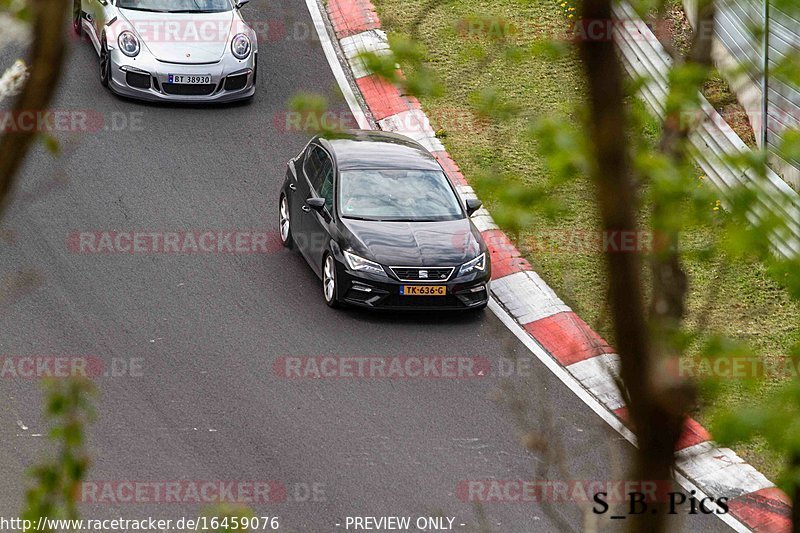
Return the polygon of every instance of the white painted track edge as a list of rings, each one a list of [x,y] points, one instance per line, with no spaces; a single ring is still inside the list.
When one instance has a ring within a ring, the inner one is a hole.
[[[351,111],[361,129],[374,129],[362,107],[351,86],[341,64],[335,48],[328,33],[324,18],[317,0],[305,0],[308,9],[320,41],[325,57]]]

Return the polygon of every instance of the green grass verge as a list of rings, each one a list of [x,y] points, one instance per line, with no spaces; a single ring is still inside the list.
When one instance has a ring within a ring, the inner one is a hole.
[[[578,61],[573,57],[554,60],[528,54],[521,62],[507,61],[492,43],[498,28],[513,27],[510,38],[524,47],[562,27],[570,3],[557,0],[466,0],[433,2],[426,0],[374,0],[386,31],[416,36],[429,50],[429,66],[446,86],[445,96],[421,98],[423,108],[428,112],[448,151],[461,167],[468,180],[488,161],[496,163],[501,170],[519,174],[532,187],[548,183],[548,164],[538,155],[536,140],[523,135],[532,120],[551,115],[569,116],[576,98],[582,94],[582,78]],[[694,327],[706,322],[710,329],[747,342],[763,357],[787,356],[792,345],[800,341],[800,305],[770,279],[760,263],[734,263],[721,259],[712,267],[690,258],[686,265],[691,285],[687,325]],[[536,233],[557,237],[547,246],[532,244],[530,233],[520,235],[521,247],[536,270],[565,301],[603,336],[613,342],[606,302],[604,260],[600,254],[561,245],[566,237],[599,228],[593,188],[585,176],[575,176],[571,182],[553,192],[570,211],[553,222],[545,219],[535,222]],[[483,127],[457,118],[471,115],[470,96],[486,87],[496,87],[509,102],[525,110],[524,117],[500,127]],[[763,383],[753,390],[741,382],[731,381],[722,384],[716,397],[704,396],[703,402],[723,405],[754,400],[776,385],[777,381]],[[782,459],[765,448],[761,441],[737,446],[737,452],[774,480],[782,466]],[[692,230],[682,237],[688,247],[703,245],[713,234],[714,228]],[[484,34],[477,30],[476,17],[497,21],[498,27],[483,26]],[[658,127],[654,122],[645,132],[655,141]],[[492,197],[483,198],[490,210],[497,205]],[[697,416],[702,423],[709,416],[702,411]]]

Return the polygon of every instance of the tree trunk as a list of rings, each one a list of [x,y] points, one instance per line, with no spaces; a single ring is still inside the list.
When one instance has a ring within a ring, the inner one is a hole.
[[[618,351],[621,359],[621,376],[628,393],[630,419],[639,444],[632,476],[635,480],[660,482],[671,479],[675,445],[683,427],[683,412],[668,402],[656,385],[656,367],[646,314],[642,275],[642,264],[639,254],[607,251],[610,304]],[[603,230],[637,232],[637,217],[640,205],[638,190],[632,177],[626,132],[627,122],[624,102],[623,73],[613,41],[583,39],[578,46],[588,82],[589,116],[588,128],[593,152],[591,175],[596,188]],[[627,522],[631,531],[661,532],[666,530],[666,502],[650,502],[650,508],[657,511],[628,516]],[[612,20],[611,0],[584,0],[582,18],[585,25],[594,20],[603,22]]]
[[[29,4],[34,15],[33,28],[33,45],[28,63],[29,69],[29,77],[10,112],[14,118],[22,111],[44,112],[48,107],[60,76],[64,51],[64,35],[66,7],[64,0],[30,0]],[[8,203],[15,175],[37,135],[36,131],[10,131],[0,137],[0,211],[1,216]]]

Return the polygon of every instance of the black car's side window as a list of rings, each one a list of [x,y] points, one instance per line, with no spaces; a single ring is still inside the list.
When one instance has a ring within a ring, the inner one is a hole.
[[[319,164],[314,175],[310,177],[311,183],[314,190],[319,196],[325,198],[326,202],[325,205],[329,212],[332,212],[333,204],[333,164],[331,159],[327,152],[317,147],[315,151],[318,158]]]
[[[333,213],[333,198],[334,194],[333,177],[333,169],[331,164],[323,165],[324,170],[322,183],[318,192],[325,200],[325,206],[329,213]]]
[[[325,206],[329,212],[333,212],[333,198],[334,194],[333,177],[333,164],[331,158],[325,150],[318,146],[312,146],[306,158],[304,165],[304,170],[310,182],[313,191],[320,197],[325,199]]]
[[[313,185],[318,171],[320,167],[320,155],[322,151],[318,146],[312,146],[307,155],[304,162],[304,171],[306,175]]]

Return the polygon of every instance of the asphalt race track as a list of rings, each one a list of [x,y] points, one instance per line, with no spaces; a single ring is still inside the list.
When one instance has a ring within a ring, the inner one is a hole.
[[[529,353],[489,310],[480,315],[379,315],[327,309],[321,296],[321,284],[300,256],[270,241],[266,254],[81,254],[68,247],[69,234],[80,231],[140,231],[263,230],[277,237],[277,196],[287,161],[301,150],[309,136],[283,127],[287,102],[298,90],[326,94],[336,117],[349,116],[302,1],[256,0],[243,9],[249,21],[268,21],[275,32],[260,42],[258,93],[251,104],[216,107],[183,107],[142,104],[114,97],[100,86],[92,45],[71,38],[65,72],[53,109],[87,111],[102,125],[93,132],[57,132],[63,152],[55,157],[38,145],[20,175],[14,201],[0,224],[0,356],[94,356],[121,375],[98,376],[97,419],[88,432],[93,463],[87,479],[98,483],[236,480],[279,482],[286,489],[285,501],[252,504],[257,516],[279,516],[282,531],[334,531],[344,529],[346,516],[452,516],[459,531],[477,531],[481,512],[494,532],[583,530],[582,508],[572,503],[486,503],[481,510],[456,496],[460,481],[489,479],[622,480],[632,448]],[[502,358],[532,360],[530,373],[505,381],[495,375],[470,379],[287,379],[275,374],[274,363],[280,356],[472,356],[490,359],[494,368]],[[27,469],[53,451],[47,440],[39,379],[0,378],[0,516],[17,516],[22,508]],[[185,501],[178,503],[84,503],[80,508],[83,518],[196,517],[203,506]],[[729,530],[718,517],[676,517],[690,531]],[[514,411],[501,399],[508,386],[522,392],[523,412]],[[523,418],[541,446],[535,453],[521,446]],[[600,518],[602,530],[619,530],[626,521]],[[0,65],[8,66],[17,50],[0,50]]]

